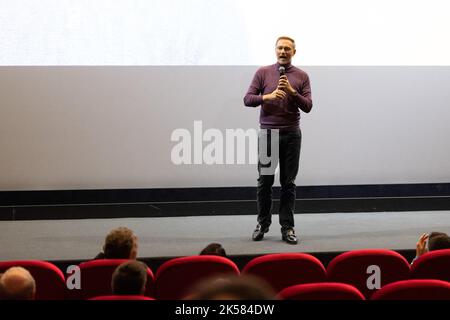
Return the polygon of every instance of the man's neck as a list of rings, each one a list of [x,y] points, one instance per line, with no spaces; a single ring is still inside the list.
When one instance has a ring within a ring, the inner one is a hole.
[[[286,64],[281,64],[277,62],[276,64],[277,68],[281,66],[282,66],[287,69],[291,67],[292,66],[290,62]]]

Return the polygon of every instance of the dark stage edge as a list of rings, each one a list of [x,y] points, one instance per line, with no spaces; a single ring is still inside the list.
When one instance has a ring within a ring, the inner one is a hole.
[[[256,187],[224,187],[222,188],[177,188],[155,189],[120,189],[98,190],[54,190],[32,191],[0,191],[0,220],[84,219],[93,218],[162,217],[220,215],[247,215],[256,213]],[[297,186],[296,214],[309,213],[400,211],[446,210],[450,210],[450,183],[427,184],[351,185],[329,186]],[[279,187],[274,187],[274,199],[279,198]],[[277,212],[278,201],[274,200],[274,212]]]
[[[99,204],[67,205],[9,206],[0,208],[0,220],[42,220],[65,219],[112,218],[141,217],[166,217],[189,216],[228,215],[247,215],[256,213],[256,200],[230,201],[179,202],[167,203],[149,202],[145,203]],[[297,200],[295,214],[312,213],[359,212],[411,211],[438,210],[450,210],[450,197],[428,197],[426,198],[381,198],[345,199],[322,199],[318,200],[312,199]],[[274,214],[278,209],[278,200],[274,200]]]

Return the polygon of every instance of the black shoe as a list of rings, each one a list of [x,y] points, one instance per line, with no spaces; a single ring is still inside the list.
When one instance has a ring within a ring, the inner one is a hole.
[[[259,224],[257,224],[256,228],[253,233],[252,238],[253,241],[260,241],[263,239],[264,235],[265,232],[266,234],[269,230],[269,227],[264,227]]]
[[[282,231],[282,240],[288,243],[289,244],[297,244],[298,242],[297,235],[296,237],[295,232],[293,228]]]

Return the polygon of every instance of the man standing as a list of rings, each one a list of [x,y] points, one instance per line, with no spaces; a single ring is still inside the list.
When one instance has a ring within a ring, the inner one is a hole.
[[[258,213],[257,219],[258,223],[252,237],[253,241],[260,241],[269,230],[271,222],[272,188],[274,182],[274,169],[279,159],[281,190],[279,208],[279,220],[281,227],[282,239],[290,244],[298,244],[294,229],[294,212],[296,192],[295,180],[298,172],[301,141],[300,118],[300,110],[307,113],[311,112],[312,104],[310,84],[308,74],[291,64],[292,58],[296,52],[294,39],[282,36],[277,39],[275,49],[277,63],[272,65],[262,67],[258,69],[244,98],[244,105],[254,107],[261,105],[260,114],[260,125],[258,159],[257,209]],[[270,139],[278,139],[278,157],[274,156],[276,150],[271,150]],[[263,160],[267,154],[272,162],[267,163]],[[262,145],[267,146],[267,150],[261,150]],[[268,165],[273,170],[268,171]]]

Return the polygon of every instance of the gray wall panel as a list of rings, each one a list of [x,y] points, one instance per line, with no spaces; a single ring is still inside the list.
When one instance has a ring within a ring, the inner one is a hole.
[[[196,187],[221,186],[253,186],[256,182],[256,165],[174,165],[169,157],[176,143],[170,140],[173,130],[184,127],[193,133],[194,121],[202,120],[204,130],[217,127],[224,135],[226,129],[258,129],[259,108],[244,108],[242,99],[257,67],[248,66],[112,67],[0,67],[0,190]],[[448,182],[450,178],[450,125],[450,94],[447,87],[450,82],[450,67],[305,67],[311,78],[314,106],[311,114],[302,114],[303,141],[298,185],[311,185]]]

